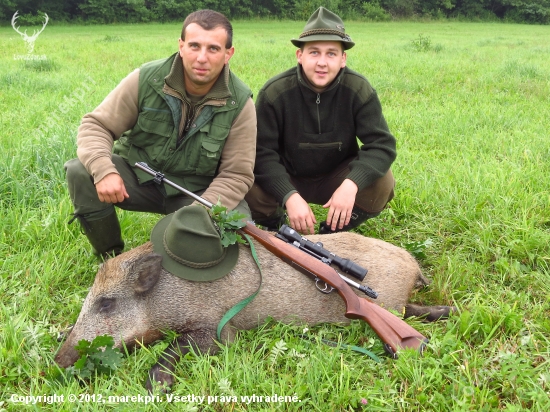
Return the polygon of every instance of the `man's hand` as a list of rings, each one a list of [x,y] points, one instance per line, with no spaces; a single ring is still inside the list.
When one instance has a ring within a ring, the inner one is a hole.
[[[107,175],[95,185],[98,195],[100,202],[111,203],[118,203],[129,197],[122,179],[117,173],[111,173]]]
[[[357,185],[351,179],[345,179],[329,200],[323,207],[325,208],[329,207],[326,221],[328,226],[330,226],[332,231],[336,230],[336,228],[341,229],[350,222],[353,207],[358,189]]]
[[[292,228],[301,233],[307,234],[308,229],[310,234],[314,234],[314,225],[316,221],[314,214],[309,205],[298,193],[293,193],[287,200],[285,204],[290,225]]]

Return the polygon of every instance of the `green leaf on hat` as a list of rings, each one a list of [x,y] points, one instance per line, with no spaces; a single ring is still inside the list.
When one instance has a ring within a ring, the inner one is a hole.
[[[209,211],[211,217],[216,226],[220,236],[222,245],[224,248],[236,243],[246,243],[245,240],[235,231],[247,225],[243,220],[247,216],[234,209],[228,212],[226,207],[221,204],[220,199],[218,201]]]

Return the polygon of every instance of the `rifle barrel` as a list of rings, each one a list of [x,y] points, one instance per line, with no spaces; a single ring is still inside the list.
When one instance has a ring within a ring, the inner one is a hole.
[[[341,278],[349,285],[359,290],[368,296],[374,299],[378,298],[378,293],[370,288],[360,284],[348,278],[336,271]]]
[[[152,169],[144,162],[136,162],[134,166],[149,174],[155,176],[155,180],[160,184],[161,182],[166,184],[185,194],[209,208],[213,208],[213,204],[205,199],[165,178],[163,174]]]

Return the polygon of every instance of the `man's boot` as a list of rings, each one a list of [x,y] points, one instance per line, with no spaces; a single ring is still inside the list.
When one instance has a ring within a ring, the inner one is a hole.
[[[341,229],[337,229],[332,231],[330,226],[326,224],[326,221],[321,222],[319,228],[319,234],[327,234],[350,230],[357,227],[362,223],[368,219],[378,216],[382,212],[370,213],[365,211],[355,206],[352,210],[352,215],[349,223]]]
[[[81,215],[77,215],[69,223],[75,219],[79,220],[83,231],[93,248],[93,253],[104,260],[122,253],[124,248],[124,242],[121,236],[121,229],[115,209],[109,214],[96,220],[91,220]]]

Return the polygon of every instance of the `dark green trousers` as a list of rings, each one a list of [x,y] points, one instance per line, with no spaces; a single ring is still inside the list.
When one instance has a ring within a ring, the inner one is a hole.
[[[78,159],[73,159],[65,163],[66,177],[71,200],[74,206],[74,218],[79,220],[83,230],[94,250],[94,254],[104,258],[121,253],[125,249],[120,227],[115,210],[115,206],[124,210],[156,213],[166,215],[174,212],[182,207],[192,204],[195,200],[183,194],[169,197],[164,195],[158,185],[152,182],[141,186],[134,172],[124,159],[117,155],[113,155],[112,159],[130,197],[119,203],[113,204],[105,203],[100,201],[92,178]],[[235,209],[246,215],[246,220],[250,220],[250,210],[246,202],[242,200]],[[195,192],[200,196],[205,191]]]
[[[346,178],[349,173],[348,165],[355,158],[351,157],[344,161],[332,172],[326,175],[321,175],[313,177],[290,177],[291,182],[306,202],[319,205],[325,204]],[[355,199],[355,206],[366,213],[375,215],[380,213],[394,196],[395,179],[390,169],[386,175],[377,180],[371,185],[358,192]],[[283,212],[281,206],[275,198],[264,190],[255,182],[245,198],[252,212],[252,216],[256,222],[260,224],[264,221]]]
[[[124,159],[117,155],[113,154],[112,159],[125,185],[129,197],[120,203],[112,204],[104,203],[100,201],[92,178],[78,159],[73,159],[65,163],[66,177],[69,191],[75,214],[82,216],[89,221],[97,220],[108,215],[113,212],[115,206],[124,210],[156,213],[166,215],[174,212],[184,206],[188,206],[195,200],[183,194],[171,197],[166,197],[155,183],[140,185],[134,171]],[[243,199],[235,209],[250,217],[250,210],[247,204]],[[205,191],[195,192],[199,196]]]

